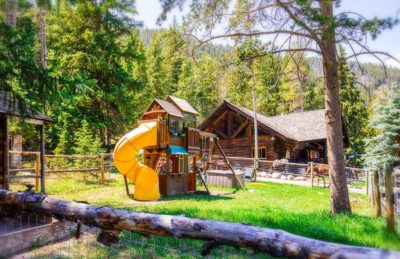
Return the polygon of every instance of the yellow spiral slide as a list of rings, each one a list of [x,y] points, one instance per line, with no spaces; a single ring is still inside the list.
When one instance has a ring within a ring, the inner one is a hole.
[[[138,162],[136,158],[137,153],[143,148],[157,145],[157,122],[146,122],[140,124],[140,126],[127,134],[118,141],[114,150],[114,163],[119,172],[135,183],[134,199],[143,201],[156,200],[160,198],[158,174],[151,168]]]

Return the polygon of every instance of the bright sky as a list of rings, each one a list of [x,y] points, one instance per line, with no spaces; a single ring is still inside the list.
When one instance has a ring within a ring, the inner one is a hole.
[[[400,20],[400,0],[342,0],[341,10],[351,11],[355,11],[369,18],[376,16],[381,17],[392,16],[392,17],[397,15]],[[375,41],[370,41],[368,45],[370,49],[384,51],[393,55],[400,59],[400,23],[398,26],[391,30],[383,32]],[[161,11],[161,6],[158,0],[137,0],[136,5],[138,13],[137,19],[143,21],[146,28],[161,28],[155,23]],[[178,11],[180,10],[175,10],[169,17],[168,21],[164,23],[162,27],[167,27],[172,24],[172,19],[175,15],[179,23],[183,14]],[[394,61],[388,59],[387,64],[400,67],[400,64]],[[363,58],[362,61],[375,61],[370,58]]]

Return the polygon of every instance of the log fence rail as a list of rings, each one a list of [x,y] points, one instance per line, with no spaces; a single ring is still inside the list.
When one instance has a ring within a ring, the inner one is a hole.
[[[246,224],[191,218],[183,216],[162,215],[114,209],[106,206],[93,206],[89,204],[72,202],[50,198],[42,194],[33,194],[26,192],[12,192],[0,189],[0,206],[37,213],[42,213],[56,217],[60,220],[66,220],[100,228],[101,232],[96,239],[106,245],[111,245],[119,242],[120,231],[130,231],[146,236],[171,236],[177,239],[181,238],[204,241],[201,254],[204,256],[209,254],[212,250],[222,246],[231,246],[237,248],[246,248],[255,252],[267,254],[278,257],[297,258],[400,258],[400,252],[394,251],[347,245],[317,240],[292,234],[285,231],[254,226]]]
[[[45,172],[49,174],[58,173],[67,173],[90,172],[98,173],[100,183],[105,184],[105,172],[113,168],[115,168],[112,161],[112,153],[103,153],[105,154],[87,155],[59,155],[49,154],[45,155]],[[15,168],[10,168],[7,178],[11,182],[15,179],[26,179],[30,178],[35,179],[36,190],[39,191],[41,166],[40,163],[40,152],[22,151],[10,151],[10,157],[15,155],[22,156],[28,156],[33,157],[30,161]],[[279,161],[281,162],[259,159],[259,172],[279,172],[286,175],[302,176],[311,168],[318,166],[328,166],[324,164],[312,163],[299,163]],[[346,174],[350,183],[365,182],[368,188],[368,178],[363,169],[351,167],[346,167]],[[227,157],[233,167],[238,168],[245,169],[252,166],[254,158],[232,157]],[[209,169],[222,169],[226,167],[226,163],[216,163],[212,162]],[[311,179],[311,184],[314,188],[314,180],[317,179],[319,183],[319,177],[314,174],[314,170],[311,170],[311,173],[306,176]],[[214,156],[209,160],[217,161]],[[23,177],[18,176],[23,173]]]
[[[98,173],[100,183],[105,184],[105,172],[110,170],[115,167],[113,164],[111,153],[101,153],[103,154],[89,155],[55,155],[51,154],[45,155],[45,173],[50,174],[90,172]],[[7,178],[8,182],[12,184],[13,180],[24,179],[35,179],[35,190],[39,191],[41,186],[40,182],[41,176],[40,152],[22,151],[9,151],[11,160],[13,156],[20,156],[20,162],[9,168]]]

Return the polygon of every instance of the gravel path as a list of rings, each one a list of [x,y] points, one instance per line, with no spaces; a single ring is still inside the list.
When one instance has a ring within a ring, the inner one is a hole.
[[[265,182],[269,182],[285,184],[299,185],[300,186],[311,187],[311,182],[309,181],[288,180],[278,179],[263,177],[257,177],[257,181]],[[349,186],[349,192],[363,194],[365,194],[365,189],[364,187],[360,188],[354,188]],[[323,183],[321,180],[320,183],[319,187],[323,188]],[[317,186],[317,184],[315,181],[314,186]],[[327,186],[324,188],[328,188]]]

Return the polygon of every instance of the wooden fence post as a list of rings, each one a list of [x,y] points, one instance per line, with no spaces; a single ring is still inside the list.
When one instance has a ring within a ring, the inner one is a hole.
[[[367,196],[372,208],[375,208],[374,191],[374,172],[368,172],[367,190]],[[379,175],[379,172],[378,173]]]
[[[104,154],[100,154],[100,180],[101,184],[104,184],[105,182],[105,174],[104,159]]]
[[[373,182],[372,187],[373,189],[372,194],[373,202],[375,210],[375,215],[376,217],[380,217],[381,215],[381,205],[380,192],[379,177],[379,173],[376,171],[374,171],[373,174]]]
[[[37,153],[35,155],[35,174],[36,176],[40,176],[40,155],[41,154]],[[36,178],[35,181],[35,188],[36,192],[39,192],[40,179],[38,178]]]
[[[367,197],[369,194],[369,187],[370,189],[369,182],[370,182],[369,177],[369,172],[365,172],[365,178],[366,192]]]
[[[312,162],[310,162],[310,166],[311,178],[311,187],[314,188],[314,163]]]
[[[44,195],[46,193],[45,178],[45,136],[44,125],[40,125],[40,165],[41,163],[40,170],[40,174],[41,178],[40,179],[41,191]]]
[[[386,162],[384,166],[385,180],[385,186],[386,212],[387,230],[390,232],[394,232],[395,230],[394,208],[393,192],[392,167],[390,162]]]

